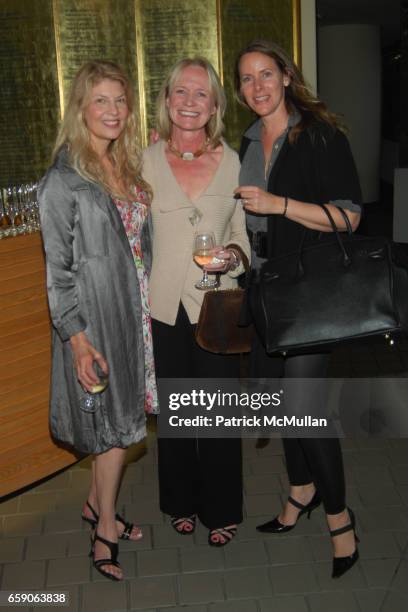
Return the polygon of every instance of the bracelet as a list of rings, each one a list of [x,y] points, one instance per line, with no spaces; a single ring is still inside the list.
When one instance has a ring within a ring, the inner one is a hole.
[[[288,206],[288,198],[289,197],[285,196],[284,201],[284,209],[282,215],[283,216],[285,217],[287,212]]]

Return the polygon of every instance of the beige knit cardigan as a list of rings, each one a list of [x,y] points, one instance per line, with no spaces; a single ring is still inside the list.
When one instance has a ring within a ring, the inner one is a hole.
[[[165,142],[161,140],[145,149],[143,157],[143,176],[153,189],[152,211],[153,231],[153,262],[149,285],[150,289],[151,312],[152,318],[174,326],[180,302],[183,304],[191,323],[197,323],[201,306],[205,292],[194,287],[195,282],[202,277],[202,270],[194,263],[192,252],[195,232],[209,230],[214,232],[217,245],[238,244],[250,258],[250,248],[245,223],[245,215],[241,203],[233,198],[233,190],[238,186],[239,162],[237,154],[223,141],[223,155],[216,173],[202,194],[193,203],[181,189],[167,161],[165,154]],[[236,277],[243,272],[242,264],[236,271],[220,275],[222,288],[232,288],[237,286]],[[196,207],[202,216],[199,222],[193,225],[190,219]]]

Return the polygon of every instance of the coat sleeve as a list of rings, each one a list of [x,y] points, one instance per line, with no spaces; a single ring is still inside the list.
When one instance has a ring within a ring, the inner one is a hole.
[[[75,202],[72,190],[63,180],[60,172],[56,169],[51,169],[41,182],[38,195],[42,234],[46,258],[47,284],[48,298],[51,318],[54,325],[63,342],[86,328],[86,322],[79,308],[78,291],[75,278],[76,270],[74,265],[73,248],[75,217]]]
[[[240,247],[247,257],[249,265],[251,257],[250,252],[250,246],[246,228],[245,215],[241,204],[237,202],[235,211],[231,219],[231,232],[228,244],[233,244]],[[236,269],[228,273],[229,277],[235,278],[241,275],[245,270],[242,262]]]
[[[235,200],[235,209],[230,220],[230,230],[228,242],[225,246],[232,245],[237,245],[246,255],[250,265],[250,246],[246,226],[245,214],[241,203]],[[238,155],[226,145],[226,154],[230,156],[228,160],[230,164],[228,178],[226,177],[224,186],[227,193],[232,193],[239,183],[239,177],[240,165]],[[242,262],[235,270],[227,272],[227,275],[233,278],[240,276],[245,270]]]
[[[319,137],[319,141],[315,149],[316,158],[316,164],[319,174],[320,191],[324,202],[334,202],[339,201],[339,206],[343,202],[349,202],[358,207],[362,208],[362,195],[356,167],[348,140],[344,134],[338,130],[333,131],[327,131]]]

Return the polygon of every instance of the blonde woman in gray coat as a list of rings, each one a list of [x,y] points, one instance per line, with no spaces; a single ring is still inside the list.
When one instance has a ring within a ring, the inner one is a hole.
[[[143,536],[140,530],[114,512],[126,448],[145,437],[145,412],[157,412],[157,406],[147,279],[150,268],[149,208],[150,190],[139,174],[140,163],[131,87],[128,79],[119,66],[110,62],[98,60],[85,64],[74,78],[69,101],[55,146],[53,164],[43,179],[39,191],[41,222],[46,257],[48,297],[53,328],[50,428],[55,439],[82,452],[94,454],[91,486],[81,517],[93,526],[92,551],[94,567],[107,578],[121,581],[123,574],[118,559],[118,538],[136,540]],[[108,377],[108,388],[93,399],[91,393],[99,382],[96,367],[100,377]]]

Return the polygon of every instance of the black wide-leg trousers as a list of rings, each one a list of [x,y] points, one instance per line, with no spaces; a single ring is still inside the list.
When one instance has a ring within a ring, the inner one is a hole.
[[[321,438],[309,438],[283,437],[283,444],[289,480],[291,485],[295,486],[308,484],[313,482],[321,497],[327,514],[336,514],[341,512],[346,508],[345,495],[345,479],[341,447],[338,438],[333,437]],[[255,337],[250,357],[250,378],[287,379],[287,391],[286,395],[291,394],[287,408],[292,414],[296,413],[301,416],[308,413],[308,406],[315,408],[312,402],[324,402],[324,378],[326,377],[330,354],[313,354],[285,357],[268,355],[257,337]],[[308,388],[309,393],[302,393],[302,384],[297,382],[290,383],[290,379],[307,379],[305,378],[322,379],[317,381],[315,387]]]
[[[177,517],[184,517],[197,514],[199,519],[207,528],[212,529],[242,522],[242,456],[240,439],[197,438],[164,438],[158,437],[158,448],[160,509],[165,513]],[[152,321],[156,373],[158,378],[237,378],[239,374],[239,357],[234,355],[218,355],[205,351],[198,346],[195,340],[195,326],[190,323],[184,308],[181,303],[175,326],[171,326],[156,320]]]

